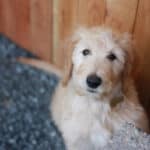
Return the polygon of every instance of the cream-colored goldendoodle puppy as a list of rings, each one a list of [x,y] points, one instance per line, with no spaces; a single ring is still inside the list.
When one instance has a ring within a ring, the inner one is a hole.
[[[136,126],[146,131],[148,130],[148,123],[147,118],[143,109],[139,103],[136,90],[135,89],[132,77],[135,68],[134,61],[135,60],[130,37],[126,34],[121,34],[115,33],[109,29],[104,27],[97,28],[93,28],[89,29],[83,28],[76,31],[72,38],[66,45],[66,50],[71,54],[67,62],[68,64],[64,78],[56,90],[51,106],[52,117],[62,134],[68,150],[98,150],[105,145],[106,145],[114,131],[118,130],[124,122],[128,122],[132,123]]]

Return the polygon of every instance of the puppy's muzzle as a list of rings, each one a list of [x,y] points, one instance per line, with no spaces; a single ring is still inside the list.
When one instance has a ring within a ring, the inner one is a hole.
[[[102,84],[102,79],[98,76],[96,74],[92,74],[88,76],[86,82],[89,88],[95,89]]]

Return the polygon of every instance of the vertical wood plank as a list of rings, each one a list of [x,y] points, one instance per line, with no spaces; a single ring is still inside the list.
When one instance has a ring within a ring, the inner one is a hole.
[[[136,21],[134,31],[134,35],[136,48],[141,57],[141,75],[138,81],[139,87],[139,93],[142,100],[145,100],[145,105],[149,107],[150,105],[149,99],[150,101],[150,91],[149,93],[150,85],[150,72],[149,68],[150,64],[150,28],[150,1],[148,0],[139,0],[139,4]],[[150,109],[149,112],[150,114]],[[149,105],[147,104],[149,103]]]
[[[129,1],[125,0],[106,0],[107,8],[106,13],[107,11],[105,20],[106,24],[112,26],[112,27],[121,31],[123,31],[132,32],[135,20],[136,12],[137,10],[138,0],[133,0]]]
[[[13,38],[15,39],[15,41],[24,47],[29,49],[30,50],[32,48],[31,45],[32,44],[31,41],[30,22],[30,2],[29,0],[23,1],[25,0],[13,0],[13,2],[11,6],[13,10],[14,14],[13,13],[13,17],[15,20],[15,27],[14,25],[15,30],[15,34]]]
[[[9,0],[2,0],[1,3],[1,18],[2,16],[1,21],[2,28],[1,26],[1,28],[3,33],[5,33],[5,34],[10,36],[12,38],[14,37],[15,33],[16,20],[15,20],[16,18],[14,16],[14,11],[12,6],[14,5],[14,2]]]
[[[31,49],[31,41],[30,36],[31,38],[29,27],[30,20],[29,22],[30,14],[29,5],[29,1],[17,0],[12,0],[14,1],[8,0],[3,0],[1,1],[2,15],[1,13],[2,17],[1,19],[2,25],[2,32],[14,41],[23,47],[30,49]]]
[[[0,3],[0,32],[4,31],[3,30],[3,11],[2,8],[3,10],[2,2],[1,0]]]
[[[54,24],[56,25],[57,23],[57,29],[55,28],[55,33],[56,31],[58,32],[53,34],[57,34],[57,40],[56,38],[54,39],[58,41],[53,42],[55,43],[55,48],[53,52],[53,62],[57,67],[62,68],[64,67],[65,53],[68,53],[62,49],[60,48],[63,46],[63,42],[71,33],[76,23],[77,11],[78,1],[70,0],[58,0],[60,1],[55,1],[55,5],[54,3],[55,9],[54,14],[56,18]],[[56,5],[57,4],[59,5]]]
[[[36,54],[43,59],[47,61],[51,61],[52,41],[52,0],[45,0],[41,1],[35,0],[25,0],[27,1],[21,0],[1,0],[0,3],[0,9],[1,7],[0,14],[0,22],[1,28],[0,26],[0,31],[4,33],[18,44]]]
[[[36,54],[42,58],[47,61],[51,61],[52,53],[52,0],[41,0],[43,1],[35,0],[31,0],[30,6],[31,8],[31,28],[32,40],[33,48],[32,48]]]
[[[78,7],[79,5],[78,14],[78,21],[79,25],[93,26],[97,26],[103,23],[104,23],[105,11],[105,0],[79,0],[79,4]]]

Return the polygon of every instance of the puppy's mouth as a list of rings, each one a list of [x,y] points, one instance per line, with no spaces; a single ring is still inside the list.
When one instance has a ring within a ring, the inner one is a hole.
[[[97,91],[92,89],[87,89],[88,92],[93,93],[97,93]]]

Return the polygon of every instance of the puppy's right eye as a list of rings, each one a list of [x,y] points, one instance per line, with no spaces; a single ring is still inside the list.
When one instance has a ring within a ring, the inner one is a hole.
[[[113,61],[118,58],[116,56],[114,53],[110,53],[107,57],[110,61]]]
[[[90,54],[92,52],[88,49],[84,49],[82,52],[83,55],[86,56]]]

